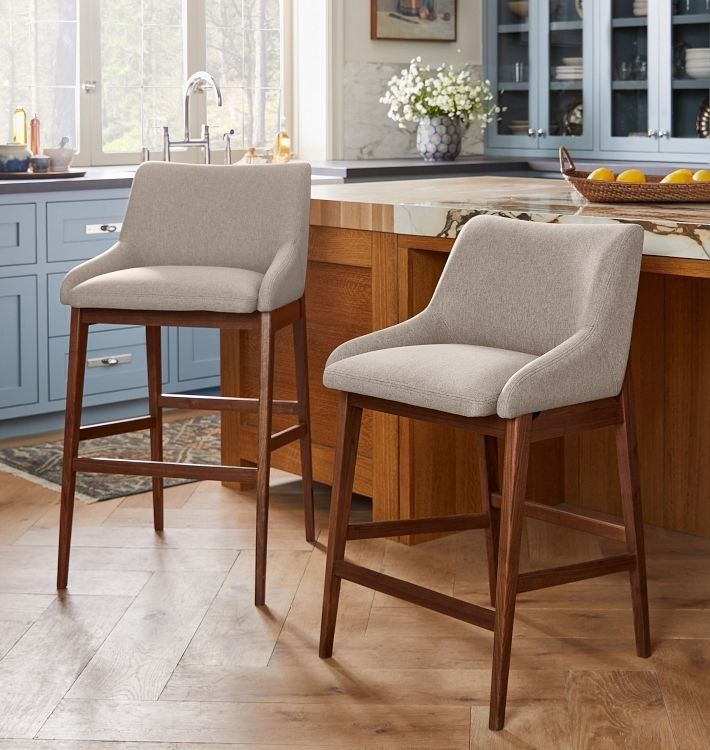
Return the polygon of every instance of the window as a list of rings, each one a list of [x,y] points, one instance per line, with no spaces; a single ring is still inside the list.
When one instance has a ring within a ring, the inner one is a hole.
[[[78,78],[77,59],[77,0],[0,0],[0,139],[4,142],[12,142],[12,113],[18,105],[27,110],[28,123],[36,112],[41,118],[44,145],[57,145],[63,136],[67,136],[76,144],[78,131],[77,102],[77,82]]]
[[[213,75],[222,91],[223,106],[218,109],[212,90],[193,96],[191,123],[210,123],[212,150],[223,149],[222,134],[233,128],[233,147],[269,146],[279,128],[284,109],[282,60],[285,0],[0,0],[0,126],[4,139],[11,130],[12,111],[18,106],[26,108],[29,120],[36,111],[41,121],[43,145],[55,144],[65,135],[79,148],[78,164],[136,163],[142,146],[161,151],[163,126],[169,126],[172,139],[183,138],[183,84],[190,73],[205,69]]]

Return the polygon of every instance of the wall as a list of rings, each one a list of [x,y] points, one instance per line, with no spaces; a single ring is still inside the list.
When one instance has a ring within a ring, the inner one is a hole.
[[[344,0],[338,21],[342,28],[342,33],[337,33],[342,45],[342,61],[333,68],[341,72],[340,85],[337,76],[333,78],[334,136],[333,158],[360,159],[405,157],[416,154],[413,134],[402,130],[387,117],[387,107],[378,102],[388,80],[406,66],[413,57],[421,56],[424,63],[438,64],[444,62],[460,66],[470,64],[482,76],[483,39],[482,22],[482,0],[458,0],[458,41],[445,43],[431,42],[378,41],[370,39],[370,0]],[[464,141],[464,153],[482,152],[479,130],[473,126]]]

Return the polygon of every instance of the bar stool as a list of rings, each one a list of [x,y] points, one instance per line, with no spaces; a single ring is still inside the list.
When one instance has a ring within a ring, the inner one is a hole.
[[[257,483],[255,604],[264,604],[268,518],[270,453],[290,442],[300,440],[305,514],[306,539],[315,542],[314,527],[304,292],[309,228],[310,165],[230,167],[145,163],[137,169],[119,241],[105,253],[76,267],[66,276],[61,289],[61,302],[72,307],[65,424],[57,587],[67,587],[76,472],[142,475],[152,477],[154,528],[163,530],[163,477]],[[260,389],[258,398],[201,397],[161,394],[161,326],[172,326],[260,330]],[[137,324],[146,328],[149,416],[81,428],[80,424],[89,324]],[[162,411],[166,407],[258,413],[258,462],[256,467],[212,466],[163,462]],[[79,457],[79,441],[149,428],[151,461]],[[291,325],[295,347],[297,400],[273,400],[275,331]],[[299,423],[272,436],[272,413],[294,415]]]
[[[341,392],[319,655],[325,659],[332,655],[341,580],[347,580],[493,631],[494,635],[491,699],[489,727],[496,731],[504,726],[516,594],[621,571],[629,571],[637,652],[642,657],[650,656],[650,645],[643,531],[631,386],[626,370],[642,253],[643,229],[630,225],[549,225],[495,217],[472,219],[461,231],[430,303],[422,313],[402,323],[343,344],[332,353],[325,368],[324,384]],[[363,408],[468,430],[475,435],[484,512],[480,514],[349,524],[349,515],[360,424]],[[455,530],[486,529],[491,608],[471,604],[344,560],[347,540]],[[623,525],[525,500],[530,443],[614,424],[623,504]],[[625,542],[626,553],[552,569],[519,573],[522,521],[526,515]],[[497,440],[505,440],[502,482],[499,477]]]

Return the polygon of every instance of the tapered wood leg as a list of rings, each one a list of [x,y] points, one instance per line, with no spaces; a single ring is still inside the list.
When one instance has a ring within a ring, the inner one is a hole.
[[[616,443],[624,522],[628,549],[636,558],[635,568],[630,571],[630,579],[637,655],[644,658],[651,655],[649,615],[646,574],[644,535],[634,410],[630,376],[627,374],[620,398],[624,422],[616,427]]]
[[[81,310],[73,308],[71,312],[70,335],[67,381],[67,393],[65,409],[65,422],[59,533],[57,589],[67,588],[76,477],[76,472],[73,467],[73,460],[78,456],[79,434],[81,416],[88,333],[88,325],[83,322]]]
[[[309,393],[307,347],[307,333],[305,313],[305,298],[300,299],[301,318],[293,323],[297,394],[297,398],[299,405],[299,421],[307,426],[305,434],[300,439],[301,468],[304,505],[305,527],[306,540],[311,543],[315,543],[314,500],[313,493]]]
[[[257,481],[255,588],[255,604],[259,606],[265,604],[266,559],[267,553],[270,460],[271,456],[272,413],[274,367],[274,331],[270,312],[261,315],[260,378],[260,389],[258,414]]]
[[[150,430],[151,461],[163,461],[163,436],[162,411],[159,400],[162,389],[161,327],[157,326],[146,326],[146,345],[147,357],[149,414],[155,422]],[[152,479],[154,526],[155,531],[163,531],[164,524],[163,478],[156,477]]]
[[[490,436],[476,435],[476,448],[478,463],[480,489],[484,512],[488,515],[489,526],[486,530],[486,541],[490,598],[492,606],[495,606],[496,597],[497,571],[500,525],[500,510],[493,506],[491,495],[500,491],[499,480],[498,453],[497,438]]]
[[[347,393],[341,393],[340,399],[336,450],[334,462],[334,477],[331,501],[328,542],[319,654],[321,658],[328,658],[332,655],[341,579],[334,575],[334,564],[344,559],[358,445],[362,413],[362,409],[351,405]]]
[[[530,446],[530,438],[532,419],[531,415],[524,415],[508,422],[506,429],[502,490],[499,551],[497,577],[491,697],[489,724],[491,730],[500,730],[504,724],[513,627],[517,588],[523,515]]]

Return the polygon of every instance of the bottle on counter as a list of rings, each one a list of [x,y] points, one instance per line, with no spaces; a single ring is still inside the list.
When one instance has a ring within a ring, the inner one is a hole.
[[[282,164],[287,163],[292,159],[291,140],[290,136],[285,129],[285,120],[282,119],[281,125],[281,129],[277,134],[274,141],[272,163],[277,164]]]
[[[27,145],[27,114],[25,108],[18,107],[14,110],[13,117],[13,143]]]
[[[30,122],[30,148],[34,156],[40,155],[41,151],[40,136],[40,121],[36,113]]]

